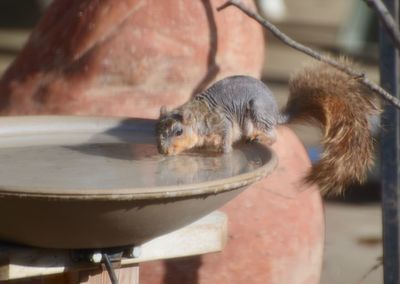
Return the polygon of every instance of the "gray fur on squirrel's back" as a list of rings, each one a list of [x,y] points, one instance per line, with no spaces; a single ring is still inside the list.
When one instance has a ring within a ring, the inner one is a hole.
[[[261,120],[272,127],[279,123],[285,122],[287,119],[280,114],[278,108],[277,104],[270,90],[264,83],[257,79],[249,76],[231,76],[217,82],[197,97],[205,99],[210,107],[212,108],[221,107],[229,119],[235,119],[239,124],[243,124],[243,120],[248,114],[248,109],[250,109],[250,115],[256,115],[257,120]]]

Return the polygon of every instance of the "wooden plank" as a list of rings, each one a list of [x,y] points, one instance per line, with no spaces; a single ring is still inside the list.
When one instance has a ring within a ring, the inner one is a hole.
[[[308,63],[315,63],[317,61],[304,54],[281,43],[276,42],[268,45],[267,44],[264,68],[262,75],[263,80],[276,81],[286,83],[294,72],[298,71]],[[365,73],[372,81],[379,82],[379,72],[377,64],[370,64],[361,62],[357,62],[355,69]]]
[[[78,278],[74,279],[70,277],[70,282],[67,284],[73,284],[77,283],[86,284],[105,284],[110,283],[110,279],[107,271],[105,269],[101,270],[96,270],[72,272],[78,274]],[[139,284],[139,267],[137,263],[133,266],[116,268],[115,271],[119,283],[128,284]]]
[[[48,275],[40,277],[30,278],[24,278],[11,281],[12,284],[78,284],[106,284],[110,283],[110,278],[106,269],[105,268],[101,269],[78,271],[73,271],[60,274]],[[128,284],[139,284],[139,264],[135,264],[132,266],[115,268],[115,272],[119,283]]]
[[[284,0],[287,8],[287,15],[286,22],[299,23],[330,26],[339,27],[345,23],[349,16],[354,2],[346,0],[327,1],[315,0]]]
[[[135,258],[124,258],[121,262],[121,266],[130,266],[141,262],[155,260],[203,254],[213,252],[221,251],[225,245],[227,236],[227,218],[224,213],[216,211],[185,227],[171,233],[161,236],[143,244],[141,247],[141,253],[139,257]],[[79,263],[71,261],[70,251],[66,250],[58,250],[27,248],[18,246],[0,245],[0,281],[5,280],[40,276],[63,273],[67,271],[97,269],[98,265],[87,263]]]
[[[9,55],[1,53],[0,54],[0,77],[3,73],[8,67],[12,62],[14,60],[14,56],[13,55]]]
[[[4,29],[0,29],[0,50],[5,50],[9,52],[13,52],[17,53],[23,46],[27,40],[29,36],[31,31],[30,30],[14,29],[6,29],[2,28]]]

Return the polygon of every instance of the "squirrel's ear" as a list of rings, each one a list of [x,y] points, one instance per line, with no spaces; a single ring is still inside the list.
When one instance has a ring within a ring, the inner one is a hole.
[[[193,114],[192,112],[188,110],[184,110],[182,115],[182,119],[184,124],[191,124],[193,122],[194,118]]]
[[[160,118],[164,116],[166,116],[166,115],[168,111],[167,112],[167,107],[166,106],[162,106],[160,109]]]

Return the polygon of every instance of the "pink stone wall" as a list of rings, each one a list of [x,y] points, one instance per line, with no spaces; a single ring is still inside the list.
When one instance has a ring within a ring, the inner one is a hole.
[[[157,117],[160,105],[176,106],[189,98],[191,94],[199,91],[217,79],[233,74],[247,74],[259,77],[263,62],[264,44],[262,32],[259,26],[236,9],[232,7],[218,13],[215,8],[222,4],[224,0],[165,0],[161,1],[153,0],[55,0],[46,12],[18,57],[6,72],[0,82],[0,115],[49,114],[108,115],[116,116]],[[252,1],[244,1],[251,5]]]

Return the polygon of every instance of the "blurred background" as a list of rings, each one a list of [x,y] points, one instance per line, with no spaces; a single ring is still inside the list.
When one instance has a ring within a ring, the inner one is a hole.
[[[335,1],[319,0],[260,0],[258,5],[261,11],[275,23],[281,30],[300,42],[322,51],[334,54],[343,54],[353,59],[358,70],[366,73],[368,77],[375,82],[379,82],[378,51],[378,24],[373,12],[363,1],[355,0],[339,0]],[[321,283],[383,283],[383,270],[378,259],[382,254],[382,246],[379,176],[379,158],[378,163],[370,174],[368,182],[362,186],[354,186],[343,198],[325,200],[326,226],[325,252]],[[311,61],[308,57],[294,50],[284,46],[271,35],[267,35],[268,42],[263,77],[283,105],[287,96],[287,83],[291,72],[299,63]],[[312,159],[314,147],[318,144],[318,131],[312,127],[296,126],[295,130],[308,148]],[[280,15],[274,18],[276,14]]]
[[[357,69],[366,73],[372,81],[379,82],[378,66],[377,22],[373,14],[363,1],[355,0],[338,0],[334,1],[324,0],[257,0],[257,4],[261,13],[277,25],[281,30],[300,42],[320,50],[334,54],[344,54],[354,59],[357,64]],[[325,253],[321,283],[383,283],[381,265],[373,269],[379,262],[378,258],[382,255],[381,240],[381,216],[379,194],[379,177],[377,168],[371,172],[369,180],[365,185],[352,188],[349,194],[341,198],[325,200],[326,230]],[[0,0],[0,76],[21,49],[39,18],[50,1]],[[287,84],[290,74],[304,63],[311,61],[308,57],[283,45],[266,32],[266,54],[262,78],[273,91],[279,102],[283,106],[287,97]],[[307,126],[293,126],[307,147],[312,158],[318,144],[319,132],[314,128]]]

